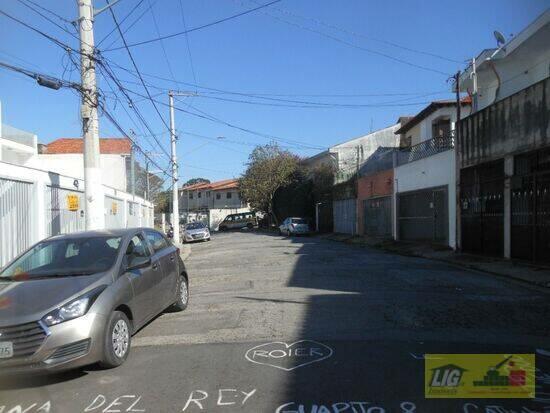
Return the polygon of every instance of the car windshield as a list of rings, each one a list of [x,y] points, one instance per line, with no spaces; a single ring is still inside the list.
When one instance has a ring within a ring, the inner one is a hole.
[[[307,224],[307,220],[300,218],[292,218],[291,223],[296,224]]]
[[[87,275],[108,270],[114,263],[120,247],[121,237],[103,237],[77,238],[62,238],[41,242],[17,259],[0,273],[0,278],[14,278],[18,280],[30,280],[34,278],[73,275]]]
[[[204,229],[205,228],[205,224],[200,222],[193,222],[195,223],[190,223],[185,226],[185,229],[188,230]]]

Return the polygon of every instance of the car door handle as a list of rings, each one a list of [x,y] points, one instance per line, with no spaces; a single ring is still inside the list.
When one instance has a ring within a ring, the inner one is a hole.
[[[156,271],[158,269],[158,265],[159,264],[155,263],[152,265],[152,269]]]
[[[170,258],[171,261],[174,261],[175,257],[175,255],[171,255]]]

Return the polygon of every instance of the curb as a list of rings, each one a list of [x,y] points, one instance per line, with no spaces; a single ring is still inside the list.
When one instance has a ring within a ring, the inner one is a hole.
[[[180,252],[180,257],[184,262],[188,259],[191,254],[191,246],[188,244],[178,244],[177,247],[179,248]]]
[[[336,242],[342,242],[349,245],[371,248],[389,253],[393,253],[397,255],[420,258],[445,263],[457,268],[476,271],[484,274],[488,274],[515,281],[527,286],[548,292],[550,288],[550,283],[532,281],[512,275],[490,270],[473,264],[465,263],[451,259],[440,258],[413,252],[411,251],[402,251],[397,248],[389,248],[379,243],[374,243],[370,244],[366,243],[356,243],[352,242],[353,236],[343,237],[335,237],[333,233],[330,235],[325,235],[317,236],[317,238],[323,239]]]

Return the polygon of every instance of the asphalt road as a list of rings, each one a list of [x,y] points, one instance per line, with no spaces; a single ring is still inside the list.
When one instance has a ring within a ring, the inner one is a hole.
[[[0,383],[0,413],[65,412],[280,412],[318,413],[443,412],[550,412],[550,301],[547,293],[499,277],[454,268],[444,264],[417,258],[399,256],[311,237],[292,239],[254,232],[232,232],[213,235],[211,242],[194,244],[187,265],[191,280],[191,299],[189,308],[184,313],[164,313],[134,336],[132,353],[124,365],[114,370],[101,370],[95,367],[55,376],[5,380]],[[425,399],[424,394],[424,359],[425,353],[537,353],[537,399],[510,400],[502,399]]]

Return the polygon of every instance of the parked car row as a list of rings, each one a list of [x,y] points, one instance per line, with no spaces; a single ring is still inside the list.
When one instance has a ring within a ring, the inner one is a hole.
[[[178,249],[160,232],[147,228],[91,231],[55,236],[39,242],[7,264],[0,274],[0,373],[17,373],[64,370],[98,362],[107,369],[123,364],[130,352],[132,335],[153,318],[169,307],[182,311],[187,307],[189,296],[188,277]]]

